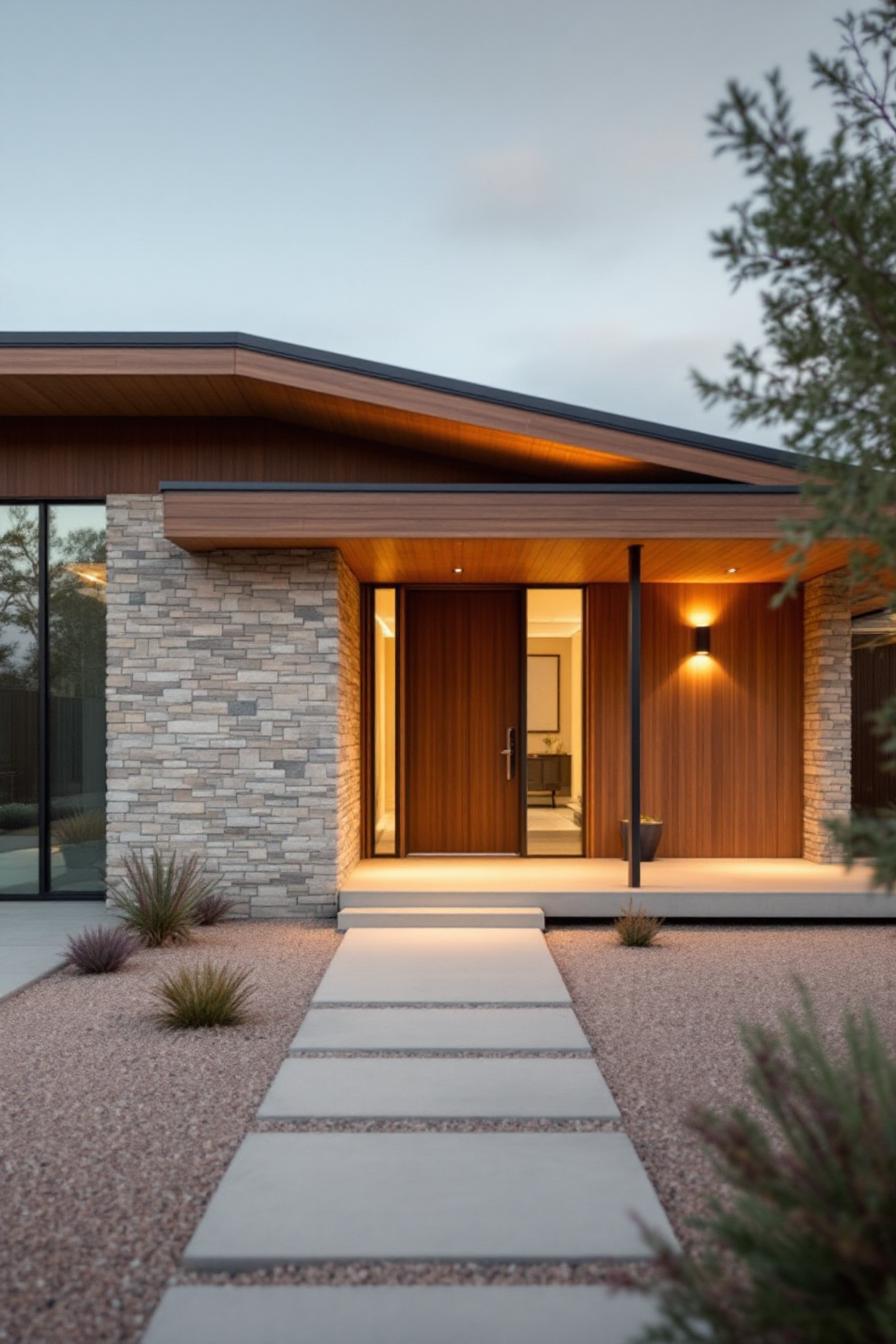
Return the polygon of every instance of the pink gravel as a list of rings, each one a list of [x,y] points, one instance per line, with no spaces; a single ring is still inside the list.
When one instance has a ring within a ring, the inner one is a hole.
[[[2,1249],[0,1253],[0,1339],[6,1344],[126,1344],[137,1341],[167,1282],[194,1278],[179,1270],[179,1256],[227,1165],[279,1065],[339,940],[331,924],[234,923],[200,931],[188,947],[142,952],[118,975],[83,978],[61,972],[0,1005],[0,1171],[2,1175]],[[693,1101],[722,1105],[745,1098],[738,1019],[774,1023],[781,1008],[796,1004],[793,975],[801,975],[815,992],[819,1015],[834,1034],[845,1007],[871,1003],[886,1034],[896,1039],[896,934],[888,927],[701,926],[666,928],[654,949],[621,949],[606,926],[552,928],[546,935],[624,1121],[679,1234],[690,1238],[686,1223],[713,1184],[711,1170],[683,1120]],[[249,968],[258,987],[252,1022],[239,1029],[166,1034],[151,1023],[151,986],[172,967],[210,956]],[[581,1265],[314,1265],[235,1276],[244,1282],[585,1282],[645,1278],[645,1266]]]
[[[110,1344],[138,1339],[186,1244],[281,1061],[339,941],[333,926],[282,922],[232,923],[200,930],[186,947],[142,951],[118,974],[84,977],[61,971],[0,1005],[0,1340],[20,1344]],[[210,957],[249,969],[256,986],[251,1019],[244,1027],[173,1033],[153,1024],[151,987],[170,969]]]
[[[744,1055],[737,1031],[740,1020],[774,1026],[782,1010],[799,1006],[794,977],[799,976],[812,991],[819,1020],[835,1041],[844,1011],[870,1005],[886,1038],[896,1046],[896,934],[890,925],[832,926],[681,926],[664,928],[655,947],[647,949],[619,947],[610,928],[557,927],[546,938],[573,998],[572,1002],[622,1114],[623,1128],[637,1148],[678,1235],[691,1244],[696,1238],[686,1221],[697,1214],[714,1181],[709,1163],[684,1120],[694,1103],[723,1108],[750,1099],[744,1080]]]

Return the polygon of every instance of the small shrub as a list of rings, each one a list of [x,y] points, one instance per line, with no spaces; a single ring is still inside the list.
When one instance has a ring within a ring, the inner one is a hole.
[[[656,938],[664,922],[664,918],[651,915],[641,907],[635,908],[631,899],[614,923],[614,928],[620,943],[625,946],[634,947],[648,947],[654,944]]]
[[[214,890],[209,890],[198,898],[193,904],[193,921],[198,926],[216,924],[227,916],[235,907],[235,902]]]
[[[52,836],[54,843],[62,845],[103,842],[106,836],[106,825],[105,812],[101,809],[85,811],[77,811],[53,823]]]
[[[783,1016],[780,1030],[742,1026],[741,1035],[749,1063],[747,1078],[758,1109],[697,1110],[690,1121],[705,1146],[723,1187],[693,1226],[702,1235],[703,1249],[684,1253],[648,1232],[661,1273],[659,1323],[641,1335],[642,1344],[744,1344],[748,1341],[776,1344],[893,1344],[896,1330],[896,1057],[885,1043],[870,1013],[845,1016],[842,1042],[832,1053],[821,1032],[808,993],[801,986],[802,1012]]]
[[[68,946],[63,965],[71,966],[83,974],[95,974],[110,973],[119,970],[137,949],[137,941],[133,934],[120,925],[91,928],[69,937]]]
[[[155,1016],[160,1025],[175,1029],[237,1025],[245,1021],[247,1004],[255,988],[249,983],[249,973],[208,962],[198,966],[184,967],[168,976],[156,987],[155,994],[161,1005]]]
[[[124,860],[125,880],[109,884],[114,902],[126,925],[148,946],[160,946],[167,942],[181,942],[188,938],[194,923],[194,908],[214,890],[219,879],[204,876],[202,862],[198,855],[164,855],[159,849],[153,849],[149,860],[135,851]]]
[[[0,830],[18,830],[38,825],[38,810],[36,805],[17,803],[0,804]]]

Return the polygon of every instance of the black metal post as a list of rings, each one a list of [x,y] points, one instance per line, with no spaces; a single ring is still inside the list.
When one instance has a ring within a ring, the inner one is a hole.
[[[628,835],[628,885],[632,888],[640,888],[641,840],[641,577],[641,544],[628,546],[628,599],[629,743]]]

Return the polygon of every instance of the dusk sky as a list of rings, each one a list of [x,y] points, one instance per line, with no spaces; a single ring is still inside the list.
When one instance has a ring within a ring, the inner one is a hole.
[[[253,0],[1,0],[0,77],[3,207],[0,217],[0,327],[9,330],[239,330],[685,426],[731,433],[726,410],[704,411],[688,382],[689,365],[720,372],[724,350],[736,337],[758,337],[755,296],[733,297],[707,236],[745,190],[734,162],[713,158],[704,122],[731,75],[753,82],[780,63],[810,127],[827,126],[827,104],[811,90],[805,54],[837,47],[832,19],[845,5],[823,0]],[[740,436],[774,443],[774,432],[752,429]]]

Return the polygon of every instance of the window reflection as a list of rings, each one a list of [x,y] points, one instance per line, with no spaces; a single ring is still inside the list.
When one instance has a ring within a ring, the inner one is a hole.
[[[39,508],[35,505],[0,506],[0,894],[35,894],[39,889],[38,791],[39,787],[39,712],[38,679],[39,564],[40,536]]]
[[[98,890],[103,886],[105,866],[105,687],[106,594],[105,509],[98,505],[53,505],[48,520],[50,801],[51,887],[55,890]]]

